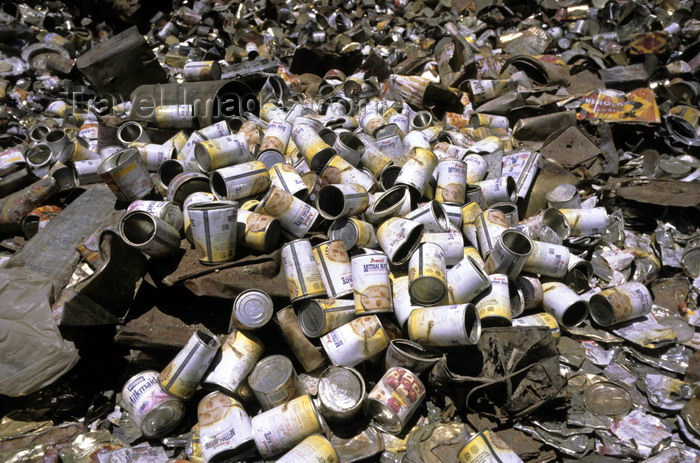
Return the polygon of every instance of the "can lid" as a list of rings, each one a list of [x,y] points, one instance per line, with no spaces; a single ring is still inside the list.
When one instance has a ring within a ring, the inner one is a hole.
[[[230,328],[237,324],[244,328],[253,329],[262,327],[270,320],[273,314],[273,302],[269,295],[262,291],[258,290],[246,290],[238,295],[234,302],[234,309],[231,318]]]
[[[611,416],[627,414],[632,408],[632,402],[629,394],[625,388],[611,382],[603,381],[589,386],[585,391],[583,397],[584,403],[587,409],[593,413]]]
[[[265,393],[270,393],[277,390],[288,381],[291,376],[295,373],[292,363],[288,358],[282,355],[272,355],[263,359],[258,362],[248,378],[248,382],[251,388],[254,392]]]
[[[300,311],[298,316],[301,329],[304,334],[308,337],[319,337],[325,329],[326,325],[325,315],[323,309],[317,302],[312,300],[307,303],[304,308]]]
[[[183,404],[180,400],[174,399],[170,399],[155,407],[152,411],[147,414],[144,418],[141,425],[141,430],[145,437],[156,437],[166,435],[177,427],[184,415],[185,409]]]
[[[323,407],[334,412],[346,412],[353,411],[359,408],[364,399],[366,392],[364,381],[358,371],[353,368],[342,366],[332,366],[325,370],[319,379],[318,390],[318,397]]]

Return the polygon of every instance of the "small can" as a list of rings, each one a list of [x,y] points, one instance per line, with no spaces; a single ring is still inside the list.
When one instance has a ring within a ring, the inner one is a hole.
[[[237,221],[238,203],[229,201],[217,201],[189,205],[188,214],[190,221],[190,228],[200,263],[211,265],[231,261],[235,256],[237,237]]]
[[[150,438],[165,436],[176,428],[184,416],[185,410],[184,404],[179,400],[163,392],[158,383],[158,371],[144,371],[130,378],[125,384],[122,390],[122,400],[129,411],[133,420],[139,427],[145,437]]]
[[[623,322],[647,315],[651,311],[652,305],[652,297],[649,291],[642,283],[634,282],[629,282],[613,288],[608,288],[592,296],[589,302],[591,315],[594,321],[601,326],[607,326],[616,325]]]
[[[414,201],[420,200],[426,190],[438,163],[437,158],[433,152],[428,149],[418,148],[412,151],[406,163],[402,166],[398,176],[395,181],[395,185],[404,185],[408,186]]]
[[[491,283],[488,277],[484,271],[472,257],[467,256],[447,272],[447,280],[449,299],[450,303],[455,304],[460,304],[470,302],[480,294],[490,289]]]
[[[141,124],[136,121],[126,121],[117,130],[117,138],[123,146],[128,146],[134,142],[149,143],[151,142],[150,138]]]
[[[559,209],[581,209],[581,202],[578,190],[574,185],[568,184],[561,184],[550,191],[546,196],[549,207]]]
[[[363,186],[355,184],[342,184],[338,185],[326,185],[320,190],[316,199],[316,206],[322,216],[329,220],[334,220],[341,217],[358,215],[366,210],[369,204],[369,196],[366,189]]]
[[[223,461],[228,458],[237,457],[253,448],[253,436],[251,426],[251,419],[244,409],[241,403],[229,396],[217,391],[209,394],[200,401],[197,410],[200,443],[205,462],[216,461]]]
[[[164,221],[146,212],[137,210],[126,214],[122,218],[119,225],[119,231],[122,238],[127,244],[154,258],[165,257],[174,254],[180,250],[180,232]]]
[[[568,267],[570,256],[570,252],[568,248],[564,246],[538,241],[532,241],[533,245],[533,251],[528,257],[523,267],[523,271],[544,276],[559,278],[563,278],[568,271]]]
[[[302,237],[312,226],[315,222],[319,214],[318,210],[283,190],[272,185],[256,208],[255,212],[268,215],[278,219],[283,229],[296,238]]]
[[[266,215],[239,209],[237,216],[237,242],[247,248],[262,252],[268,253],[277,247],[280,238],[281,228],[279,220]]]
[[[105,159],[100,165],[97,172],[119,200],[130,202],[142,198],[151,192],[154,186],[149,173],[144,164],[139,151],[135,148],[127,148]]]
[[[465,162],[457,159],[445,159],[438,162],[436,171],[437,181],[437,186],[435,194],[435,200],[442,203],[452,203],[460,205],[464,204],[466,195],[466,186],[467,166]]]
[[[311,244],[309,240],[305,239],[298,239],[285,244],[282,248],[282,265],[285,272],[290,298],[292,302],[325,296],[326,292],[322,277],[314,258]]]
[[[566,285],[559,282],[546,282],[542,284],[543,290],[543,307],[545,311],[553,316],[561,327],[568,328],[576,326],[584,321],[588,315],[589,311],[589,304],[580,296]]]
[[[328,439],[318,434],[314,434],[305,439],[277,460],[277,463],[306,463],[312,461],[327,463],[340,463],[340,457]]]
[[[250,330],[260,328],[268,323],[272,317],[274,308],[273,302],[269,295],[263,291],[255,289],[249,289],[240,293],[236,298],[234,302],[229,325],[229,332],[235,328],[240,329],[248,329]]]
[[[313,256],[321,273],[321,275],[328,297],[333,298],[341,297],[353,293],[353,282],[351,260],[341,240],[330,240],[313,247]]]
[[[212,193],[204,192],[195,192],[186,197],[182,204],[183,227],[185,235],[190,242],[193,242],[190,226],[190,222],[188,209],[192,204],[211,202],[217,201],[217,198]]]
[[[321,139],[316,130],[307,124],[296,124],[292,131],[292,137],[295,144],[308,164],[315,173],[320,173],[332,157],[336,155],[335,150]]]
[[[321,344],[333,365],[355,366],[381,352],[389,346],[389,339],[387,334],[376,315],[370,315],[357,318],[350,322],[332,331],[320,338]]]
[[[445,262],[448,267],[453,266],[463,259],[464,251],[464,239],[462,233],[457,229],[451,226],[449,232],[431,233],[424,233],[421,239],[421,243],[433,243],[438,245],[443,249]]]
[[[337,154],[345,159],[349,163],[355,167],[359,165],[365,150],[365,146],[362,140],[354,134],[350,132],[340,132],[338,135],[333,146]]]
[[[318,383],[318,404],[320,412],[327,421],[341,421],[351,419],[359,412],[367,394],[363,377],[355,368],[344,366],[330,366],[320,375]]]
[[[298,316],[301,329],[306,336],[312,338],[317,338],[351,321],[355,318],[355,306],[353,300],[335,299],[312,299],[305,304],[300,310]]]
[[[278,163],[271,167],[268,172],[271,182],[271,184],[288,192],[298,198],[304,200],[309,194],[309,188],[292,165],[284,163]]]
[[[390,275],[392,286],[392,300],[394,315],[400,326],[403,329],[412,311],[417,307],[412,304],[409,289],[409,279],[408,275],[398,276]]]
[[[521,291],[523,298],[523,309],[532,309],[541,307],[543,299],[543,291],[542,284],[537,277],[528,275],[520,275],[512,282],[515,288]]]
[[[517,190],[515,181],[510,175],[482,181],[476,184],[481,188],[484,204],[487,206],[500,202],[509,202],[514,203],[517,199]]]
[[[556,340],[561,337],[559,326],[555,318],[549,313],[544,312],[514,319],[512,323],[513,326],[544,326],[549,328],[552,335]]]
[[[248,382],[256,398],[262,407],[264,412],[302,395],[302,387],[297,374],[293,367],[291,360],[283,355],[271,355],[260,360],[256,365],[248,378]]]
[[[423,346],[415,342],[405,339],[393,339],[386,352],[385,361],[385,366],[387,370],[392,367],[400,367],[405,368],[419,375],[437,363],[443,355],[442,352],[434,348]]]
[[[499,237],[507,228],[507,223],[504,212],[498,210],[488,209],[479,215],[475,222],[475,228],[478,245],[479,250],[483,258],[487,258]]]
[[[428,306],[437,304],[443,300],[447,294],[447,285],[445,257],[445,253],[441,246],[431,242],[426,242],[420,244],[411,256],[409,260],[408,272],[409,280],[409,292],[412,302],[419,305]]]
[[[137,200],[131,203],[127,209],[127,213],[134,211],[144,211],[164,221],[180,232],[183,228],[184,218],[182,212],[179,207],[170,202],[166,201]]]
[[[426,392],[425,387],[419,378],[409,370],[399,367],[393,367],[388,369],[368,395],[364,405],[365,412],[371,419],[371,425],[386,433],[393,434],[399,434],[425,398]]]
[[[489,290],[479,297],[475,304],[478,310],[479,316],[483,326],[491,327],[494,326],[510,326],[512,321],[512,312],[509,282],[507,275],[501,274],[493,274],[488,276],[491,286]]]
[[[194,393],[197,387],[204,376],[218,350],[220,343],[215,337],[202,331],[197,331],[191,337],[183,348],[158,376],[159,384],[164,391],[174,397],[184,400],[189,399]]]
[[[521,463],[522,459],[504,442],[495,434],[488,430],[479,432],[470,438],[458,454],[459,463],[478,463],[492,461],[502,463]]]
[[[477,202],[470,202],[461,208],[462,219],[462,233],[472,246],[478,246],[478,243],[476,231],[476,219],[484,212]]]
[[[362,186],[368,191],[372,191],[375,182],[373,178],[362,171],[354,167],[338,155],[334,155],[322,169],[320,173],[321,179],[328,184],[357,184]]]
[[[604,234],[606,230],[608,215],[604,207],[597,207],[588,209],[560,209],[560,211],[566,218],[570,227],[570,235],[574,237],[577,236],[595,236]]]
[[[262,162],[256,161],[252,161],[232,166],[221,168],[210,173],[210,189],[220,199],[224,198],[231,200],[235,200],[252,196],[266,191],[270,186],[270,178],[267,170]]]
[[[445,207],[439,202],[434,200],[425,203],[419,207],[402,216],[405,218],[423,224],[425,232],[445,232],[449,231],[449,223]]]
[[[211,61],[190,61],[186,63],[182,71],[183,77],[187,82],[218,80],[221,78],[221,67],[217,61],[209,60]]]
[[[356,255],[351,258],[351,265],[355,310],[357,314],[392,312],[392,301],[391,282],[389,276],[389,261],[387,256],[382,253],[372,254]]]
[[[155,123],[157,127],[162,128],[174,129],[191,128],[194,124],[194,112],[193,105],[185,104],[181,105],[171,105],[157,106],[155,109]]]
[[[244,136],[238,134],[234,134],[212,139],[204,140],[195,144],[194,151],[195,160],[200,169],[204,172],[209,172],[226,167],[251,161],[251,155],[249,145]]]
[[[259,156],[268,151],[272,150],[282,154],[286,153],[287,146],[291,137],[293,126],[291,123],[282,119],[274,119],[269,122],[260,146]]]
[[[377,230],[377,236],[380,246],[389,258],[390,262],[395,265],[401,265],[407,262],[415,250],[420,244],[423,233],[423,224],[397,217],[392,217],[385,221]]]
[[[484,127],[509,129],[509,122],[507,117],[488,114],[478,113],[474,113],[470,118],[469,123],[469,127],[473,128]]]
[[[509,278],[514,279],[519,275],[528,258],[531,254],[533,249],[533,242],[528,236],[519,230],[511,229],[507,229],[499,236],[497,241],[488,256],[485,262],[485,271],[490,274],[505,274]]]
[[[322,419],[309,395],[305,395],[293,399],[289,402],[262,413],[252,418],[253,437],[257,448],[263,458],[268,458],[294,446],[310,435],[321,432],[324,425]]]
[[[227,337],[213,361],[211,368],[203,380],[203,386],[223,391],[232,396],[253,369],[258,360],[263,356],[264,346],[258,338],[250,334],[233,329]]]
[[[481,324],[477,309],[472,303],[432,307],[419,307],[412,311],[407,323],[409,336],[411,340],[425,346],[444,347],[476,344],[479,340],[481,335]]]
[[[373,248],[378,248],[378,242],[374,228],[371,224],[356,218],[348,217],[344,217],[336,220],[330,225],[328,233],[329,238],[334,240],[338,239],[342,241],[346,250],[350,250],[358,247]]]

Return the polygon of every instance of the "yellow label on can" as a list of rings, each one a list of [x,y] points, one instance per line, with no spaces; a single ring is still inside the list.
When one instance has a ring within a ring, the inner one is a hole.
[[[484,430],[471,438],[458,454],[459,463],[484,463],[497,461],[503,463],[521,463],[522,461],[515,452],[511,449],[499,438],[488,430]]]
[[[243,240],[246,246],[252,249],[263,252],[266,251],[267,231],[270,223],[275,219],[272,217],[266,215],[248,211],[239,211],[239,213],[243,218],[245,226],[243,234]]]

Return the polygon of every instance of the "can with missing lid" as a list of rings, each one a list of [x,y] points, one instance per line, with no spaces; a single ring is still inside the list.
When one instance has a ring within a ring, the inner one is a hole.
[[[347,295],[353,293],[353,276],[350,258],[341,240],[330,240],[313,247],[313,256],[316,262],[322,278],[327,294],[330,298],[335,298]]]
[[[234,301],[233,308],[230,319],[229,330],[236,329],[255,329],[260,328],[269,322],[272,317],[274,308],[273,302],[269,295],[263,291],[255,289],[249,289],[240,293]]]
[[[333,365],[355,366],[388,348],[389,340],[387,334],[376,315],[370,315],[357,318],[350,322],[332,331],[320,338],[321,344]]]
[[[334,463],[340,463],[340,457],[328,439],[318,434],[314,434],[305,439],[277,460],[277,463],[304,463],[311,462]]]
[[[149,173],[137,148],[128,148],[114,154],[103,161],[98,168],[97,172],[119,200],[130,202],[141,198],[150,193],[154,186]]]
[[[208,265],[212,265],[232,260],[235,256],[237,237],[237,221],[238,203],[230,201],[216,201],[196,204],[192,204],[188,209],[188,214],[190,221],[190,229],[200,262]]]
[[[322,216],[329,220],[334,220],[341,217],[358,215],[365,211],[369,204],[369,196],[366,189],[360,185],[354,184],[343,184],[339,185],[326,185],[320,190],[316,199],[316,206]]]
[[[411,340],[425,346],[444,347],[476,344],[481,337],[481,324],[476,307],[472,303],[432,307],[419,307],[412,311],[407,323],[409,336]]]
[[[194,156],[197,164],[202,171],[209,172],[226,167],[247,162],[251,160],[251,155],[248,143],[242,135],[238,134],[234,134],[217,138],[205,140],[196,144],[194,148]]]
[[[476,229],[476,219],[484,212],[477,202],[470,202],[461,208],[462,219],[462,226],[461,228],[464,236],[472,246],[478,246],[478,243]]]
[[[378,243],[374,227],[369,223],[353,217],[344,217],[336,220],[330,225],[328,233],[329,238],[333,240],[341,240],[346,250],[349,250],[360,247],[371,248],[378,248]]]
[[[652,297],[650,292],[642,283],[634,282],[629,282],[613,288],[606,289],[592,296],[589,302],[591,314],[594,321],[602,326],[609,326],[614,325],[646,315],[651,311],[652,305]]]
[[[319,410],[325,419],[332,421],[341,421],[350,419],[358,413],[366,396],[365,382],[362,375],[352,367],[342,366],[330,366],[320,375],[318,383],[318,392]]]
[[[204,192],[195,192],[186,197],[182,205],[183,227],[185,235],[190,242],[193,242],[191,233],[188,209],[191,205],[199,203],[212,202],[217,201],[217,198],[212,193]]]
[[[357,314],[377,313],[392,312],[392,303],[391,282],[389,278],[389,264],[388,257],[382,253],[377,253],[352,256],[351,263],[353,282],[355,310]]]
[[[305,304],[300,310],[298,316],[301,329],[306,336],[312,338],[317,338],[351,321],[355,318],[355,306],[353,300],[335,299],[312,299]]]
[[[558,282],[546,282],[542,284],[543,290],[543,301],[542,305],[545,311],[553,316],[561,327],[568,328],[576,326],[584,321],[589,313],[589,304],[579,295],[565,284]]]
[[[435,194],[435,201],[458,204],[464,204],[466,195],[466,186],[467,166],[465,162],[457,159],[446,159],[439,161],[436,170],[437,182],[437,186]]]
[[[237,217],[237,243],[246,247],[257,251],[269,253],[276,248],[280,238],[281,228],[279,220],[264,214],[248,211],[241,208],[238,212]]]
[[[479,297],[475,304],[477,308],[482,325],[486,327],[499,326],[510,326],[512,321],[511,299],[508,276],[503,274],[494,274],[487,276],[491,284],[490,289]]]
[[[425,387],[419,378],[409,370],[399,367],[391,367],[385,373],[368,395],[364,405],[365,412],[371,419],[371,425],[386,433],[393,434],[399,434],[425,398],[426,392]]]
[[[176,428],[184,416],[185,409],[184,405],[180,400],[169,395],[160,388],[158,381],[158,371],[144,371],[130,378],[125,384],[122,390],[122,401],[131,414],[132,419],[139,427],[144,436],[148,438],[158,437],[166,435]]]
[[[321,139],[316,130],[309,125],[300,123],[295,125],[292,131],[292,138],[299,151],[314,172],[320,173],[332,157],[336,155],[335,150],[329,145]]]
[[[218,198],[232,200],[244,198],[262,193],[270,187],[270,178],[267,170],[262,162],[256,161],[252,161],[233,166],[221,168],[210,173],[210,189]]]
[[[302,178],[292,165],[284,163],[279,163],[272,166],[268,171],[272,185],[282,189],[302,200],[308,197],[309,191],[308,187]]]
[[[318,211],[313,207],[283,190],[272,185],[256,208],[255,212],[268,215],[277,218],[284,230],[294,237],[301,238],[312,227],[319,215]]]
[[[285,244],[282,248],[281,256],[290,296],[290,299],[294,302],[301,300],[325,296],[326,292],[322,277],[313,255],[312,247],[310,241],[305,239],[298,239]]]
[[[423,224],[398,217],[393,217],[383,222],[377,231],[377,236],[379,244],[388,257],[391,263],[395,265],[400,265],[407,262],[415,250],[420,244],[423,233]]]
[[[296,445],[310,435],[322,432],[325,425],[309,394],[293,399],[289,402],[262,413],[252,418],[253,439],[259,452],[265,459],[280,453]]]
[[[483,258],[487,258],[499,237],[507,228],[507,224],[505,214],[499,210],[488,209],[482,213],[476,218],[475,225],[476,238],[479,250]]]
[[[127,213],[138,210],[147,212],[152,215],[162,220],[172,226],[176,230],[181,231],[183,228],[184,219],[183,214],[179,207],[170,202],[166,201],[137,200],[131,203],[127,209]]]
[[[570,227],[570,236],[594,236],[602,234],[606,232],[608,216],[605,207],[596,207],[588,209],[562,209],[558,210],[566,217]]]
[[[385,361],[386,370],[392,367],[400,367],[408,369],[416,374],[420,374],[437,363],[443,355],[441,351],[434,348],[423,346],[415,342],[405,339],[393,339],[386,352]]]
[[[533,242],[528,236],[519,230],[511,229],[506,229],[499,237],[485,262],[485,272],[492,274],[504,274],[513,279],[519,275],[532,251],[533,247]]]
[[[302,395],[303,388],[291,361],[286,357],[282,355],[271,355],[260,360],[255,366],[248,379],[248,383],[252,390],[257,400],[265,411],[287,402],[296,397]]]
[[[224,461],[228,458],[241,457],[254,448],[251,424],[251,419],[244,409],[241,403],[231,397],[220,392],[212,392],[203,398],[198,405],[197,411],[199,430],[199,439],[205,462],[218,461]]]
[[[414,209],[402,217],[423,224],[425,232],[445,232],[449,231],[449,222],[445,208],[440,202],[434,200],[425,203],[419,207]]]
[[[429,242],[425,242],[420,244],[410,258],[408,274],[409,278],[409,293],[413,303],[426,306],[438,304],[447,296],[447,282],[446,273],[445,254],[443,250],[439,245]]]
[[[464,239],[462,233],[456,228],[450,225],[450,229],[448,232],[430,233],[424,233],[421,239],[421,243],[433,243],[438,245],[443,249],[445,262],[448,267],[453,266],[463,259],[464,251]]]
[[[194,394],[195,390],[204,376],[219,348],[219,341],[213,336],[201,331],[197,331],[191,337],[183,348],[158,376],[158,380],[162,389],[172,396],[180,399],[187,400]]]
[[[408,159],[401,169],[395,181],[395,185],[407,185],[415,202],[418,201],[426,190],[438,163],[437,158],[433,152],[428,149],[418,148],[412,151]]]
[[[263,356],[264,346],[258,338],[250,334],[235,329],[230,332],[213,361],[211,368],[204,378],[203,386],[224,391],[228,394],[233,395],[251,371],[258,360]]]
[[[218,62],[213,60],[209,60],[207,61],[190,61],[186,63],[182,71],[183,77],[187,82],[191,82],[215,80],[219,80],[221,77],[221,68]]]
[[[491,283],[487,275],[472,257],[467,256],[447,272],[447,283],[450,303],[457,304],[472,302],[477,296],[490,288]]]

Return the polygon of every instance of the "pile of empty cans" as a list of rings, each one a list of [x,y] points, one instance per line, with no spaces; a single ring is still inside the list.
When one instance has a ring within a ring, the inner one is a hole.
[[[603,461],[692,462],[700,460],[700,315],[697,304],[700,287],[700,83],[700,7],[690,1],[615,1],[365,0],[300,2],[185,0],[168,5],[110,2],[89,11],[89,2],[1,3],[0,8],[0,298],[0,395],[8,396],[0,425],[0,460],[9,462],[194,463],[248,461],[311,462],[436,462]]]

